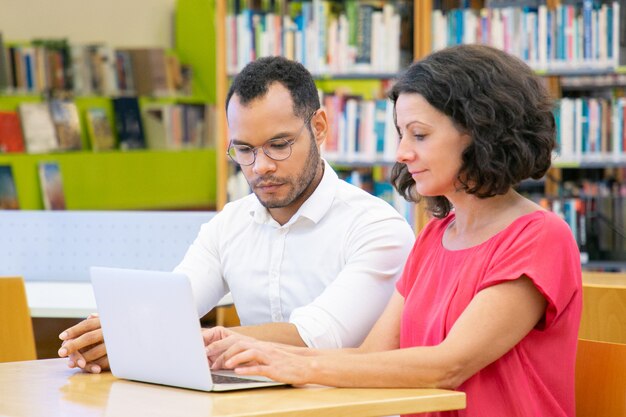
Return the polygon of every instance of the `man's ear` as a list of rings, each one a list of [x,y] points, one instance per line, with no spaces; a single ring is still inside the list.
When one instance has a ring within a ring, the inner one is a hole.
[[[326,111],[321,107],[311,119],[311,125],[314,137],[317,144],[319,147],[323,143],[327,136],[328,131],[329,127],[328,124],[328,120]]]

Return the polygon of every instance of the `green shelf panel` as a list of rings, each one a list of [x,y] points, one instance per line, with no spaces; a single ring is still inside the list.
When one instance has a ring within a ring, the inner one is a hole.
[[[42,101],[41,96],[33,95],[4,95],[0,94],[0,111],[17,111],[19,103],[31,102],[37,103]]]
[[[380,95],[385,93],[382,89],[383,83],[379,79],[356,80],[334,79],[329,79],[319,80],[319,79],[315,81],[318,88],[327,93],[337,91],[341,91],[347,94],[362,96],[365,99],[370,100],[368,99],[378,98]]]
[[[225,39],[217,39],[215,18],[216,0],[178,0],[176,6],[175,26],[176,30],[176,51],[181,63],[188,64],[193,68],[192,87],[193,96],[211,103],[216,103],[216,48],[217,42],[225,42]]]
[[[579,168],[581,167],[581,163],[579,162],[553,162],[552,166],[556,168]]]
[[[117,210],[214,208],[216,199],[216,188],[215,171],[216,161],[214,148],[200,150],[170,151],[158,151],[142,150],[122,152],[116,151],[95,153],[89,152],[81,152],[46,154],[0,154],[0,164],[8,164],[12,166],[21,209],[43,209],[43,203],[39,190],[38,163],[42,161],[56,161],[60,164],[67,209],[78,210]]]

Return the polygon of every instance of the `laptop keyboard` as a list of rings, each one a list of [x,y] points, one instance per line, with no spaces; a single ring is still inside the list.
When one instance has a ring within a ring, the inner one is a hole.
[[[235,377],[236,376],[226,376],[212,373],[211,376],[214,384],[233,384],[246,383],[257,382],[261,383],[264,381],[256,381],[251,379]]]

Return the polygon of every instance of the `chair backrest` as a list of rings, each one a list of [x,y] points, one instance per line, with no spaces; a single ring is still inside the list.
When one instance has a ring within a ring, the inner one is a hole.
[[[620,344],[579,339],[576,363],[576,417],[626,417],[626,344]]]
[[[579,333],[579,338],[584,339],[626,344],[626,273],[613,273],[583,272],[583,308]]]
[[[0,362],[7,362],[37,359],[32,323],[26,297],[24,282],[21,277],[0,277]]]

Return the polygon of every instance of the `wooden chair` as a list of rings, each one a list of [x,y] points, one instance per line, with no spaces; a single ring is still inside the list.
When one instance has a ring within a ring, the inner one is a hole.
[[[216,307],[216,326],[233,327],[240,326],[240,321],[234,305],[230,305],[228,306],[222,306]]]
[[[626,344],[620,344],[579,339],[576,363],[576,417],[626,417]]]
[[[583,272],[583,308],[579,333],[579,338],[593,340],[626,344],[626,273]]]
[[[27,302],[24,282],[21,277],[0,277],[0,362],[7,362],[29,360],[37,359],[36,352],[35,342],[29,308]]]

